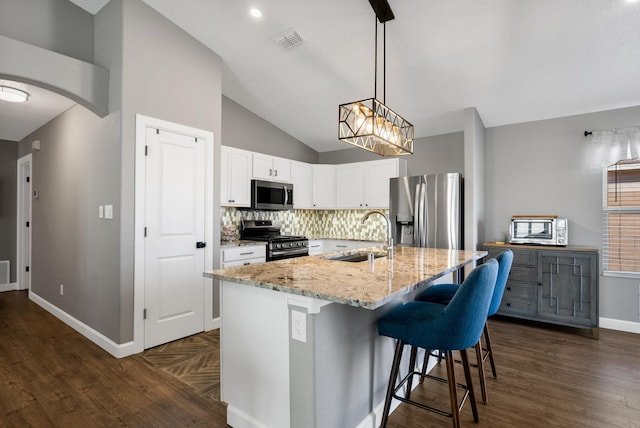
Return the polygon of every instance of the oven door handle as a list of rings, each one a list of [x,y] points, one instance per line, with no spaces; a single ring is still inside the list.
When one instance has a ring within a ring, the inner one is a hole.
[[[273,251],[271,252],[271,256],[275,257],[285,255],[294,255],[303,254],[307,255],[308,253],[308,249],[309,248],[305,247],[304,248],[294,249],[296,250],[280,251]]]

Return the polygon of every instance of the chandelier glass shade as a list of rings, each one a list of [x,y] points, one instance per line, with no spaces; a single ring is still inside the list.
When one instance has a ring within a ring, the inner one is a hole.
[[[368,99],[343,104],[339,105],[339,140],[383,156],[395,156],[413,154],[414,126],[374,97]]]

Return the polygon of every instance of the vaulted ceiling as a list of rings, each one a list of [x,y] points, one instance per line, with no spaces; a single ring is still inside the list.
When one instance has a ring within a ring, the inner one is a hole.
[[[463,108],[476,107],[485,125],[489,127],[640,105],[640,2],[625,0],[388,0],[396,17],[386,25],[386,104],[415,124],[416,138],[463,130]],[[337,139],[338,104],[374,96],[374,14],[367,0],[143,0],[149,5],[221,56],[223,60],[223,94],[320,152],[345,148]],[[303,43],[289,49],[282,48],[274,39],[294,29],[303,36]],[[107,0],[70,0],[92,13],[97,13]],[[262,18],[251,17],[249,10],[255,7],[262,11]],[[382,98],[382,71],[380,67],[378,97]],[[5,119],[4,106],[0,106],[0,121]]]

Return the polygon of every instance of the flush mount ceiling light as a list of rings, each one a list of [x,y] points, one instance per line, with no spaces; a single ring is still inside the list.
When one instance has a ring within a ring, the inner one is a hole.
[[[29,96],[27,92],[14,88],[6,86],[0,86],[0,100],[11,102],[26,102]]]
[[[413,146],[414,128],[412,124],[384,104],[386,92],[385,70],[386,66],[386,22],[395,18],[387,0],[369,0],[376,16],[375,27],[375,61],[374,84],[374,97],[339,105],[339,140],[383,156],[393,156],[413,154]],[[383,102],[377,100],[378,19],[383,26]]]

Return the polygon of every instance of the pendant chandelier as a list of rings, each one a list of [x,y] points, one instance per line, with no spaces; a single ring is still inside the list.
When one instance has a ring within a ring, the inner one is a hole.
[[[374,97],[339,105],[339,140],[383,156],[393,156],[413,154],[413,146],[414,128],[412,124],[384,104],[386,92],[385,72],[386,68],[386,22],[395,18],[387,0],[369,0],[376,16],[375,25],[375,60],[374,83]],[[378,19],[383,26],[383,102],[377,99],[377,65],[378,43]]]

